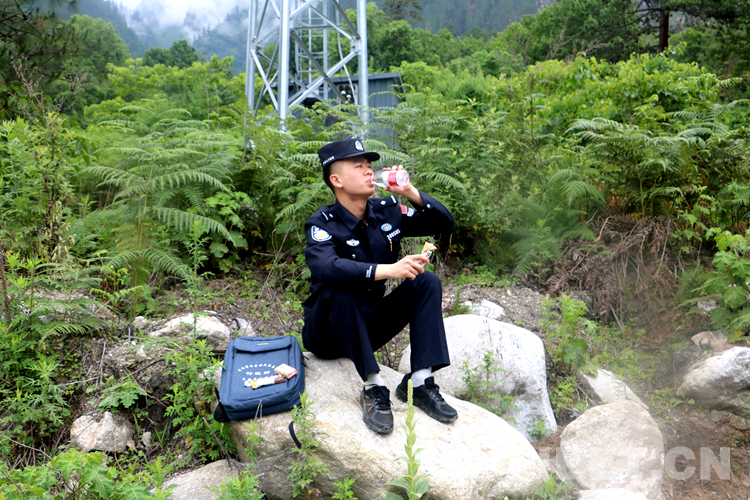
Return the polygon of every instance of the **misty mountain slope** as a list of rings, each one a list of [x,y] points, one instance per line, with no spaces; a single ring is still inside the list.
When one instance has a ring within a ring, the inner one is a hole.
[[[473,28],[480,28],[483,32],[503,31],[508,25],[521,19],[524,15],[533,14],[543,9],[546,4],[543,0],[469,0],[462,2],[456,2],[452,0],[421,0],[422,8],[421,15],[425,21],[414,26],[426,29],[434,33],[444,28],[452,26],[452,32],[457,36],[463,36]],[[378,4],[382,9],[386,0],[378,0]]]
[[[192,41],[191,45],[204,55],[208,57],[215,55],[222,59],[228,56],[234,56],[234,68],[235,74],[244,71],[246,66],[247,22],[247,8],[236,7],[227,14],[223,22],[211,29],[204,29],[202,33]]]
[[[63,19],[69,20],[73,15],[86,15],[90,17],[103,19],[113,25],[117,34],[129,47],[130,53],[132,57],[142,57],[147,47],[148,47],[135,31],[129,27],[125,14],[121,11],[119,6],[114,1],[104,0],[78,0],[74,6],[67,4],[62,4],[55,9],[58,15]],[[50,9],[49,2],[43,2],[38,5],[42,11]]]

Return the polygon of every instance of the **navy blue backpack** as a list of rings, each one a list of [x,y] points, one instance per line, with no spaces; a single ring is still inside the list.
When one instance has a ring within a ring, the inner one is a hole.
[[[300,396],[305,390],[304,359],[297,339],[292,336],[266,337],[252,337],[248,336],[231,339],[225,355],[219,392],[219,403],[214,413],[214,420],[221,422],[246,419],[287,411],[300,404]],[[297,374],[282,382],[253,388],[253,380],[276,376],[275,369],[283,364],[296,369]]]

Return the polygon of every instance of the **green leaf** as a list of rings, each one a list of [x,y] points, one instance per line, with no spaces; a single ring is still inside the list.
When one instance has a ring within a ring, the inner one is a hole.
[[[746,302],[748,292],[744,287],[736,286],[731,286],[726,289],[722,293],[724,300],[725,305],[731,308],[736,308],[742,305]]]

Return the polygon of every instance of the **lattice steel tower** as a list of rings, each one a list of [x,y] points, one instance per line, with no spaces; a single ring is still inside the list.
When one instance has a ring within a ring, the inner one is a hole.
[[[286,118],[290,107],[314,99],[327,103],[334,98],[339,102],[353,102],[368,109],[368,93],[366,0],[356,0],[357,27],[352,24],[337,0],[250,0],[247,50],[246,93],[252,114],[256,114],[262,97],[268,96],[282,119]],[[348,87],[357,91],[352,96],[344,95],[331,80],[331,76],[342,70],[354,57],[358,58],[358,83]],[[256,72],[264,82],[259,94],[256,98],[255,81]],[[264,53],[264,49],[272,44],[276,45],[271,56]]]

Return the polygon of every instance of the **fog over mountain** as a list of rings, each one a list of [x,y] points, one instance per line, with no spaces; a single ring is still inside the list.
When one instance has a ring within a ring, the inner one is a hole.
[[[149,30],[153,33],[161,32],[170,28],[180,30],[184,35],[175,39],[185,38],[191,41],[203,31],[219,24],[225,19],[226,15],[238,5],[244,3],[235,0],[120,0],[118,2],[126,12],[129,26],[141,36],[148,36]],[[172,44],[165,40],[158,45]],[[247,4],[241,8],[247,10]]]

